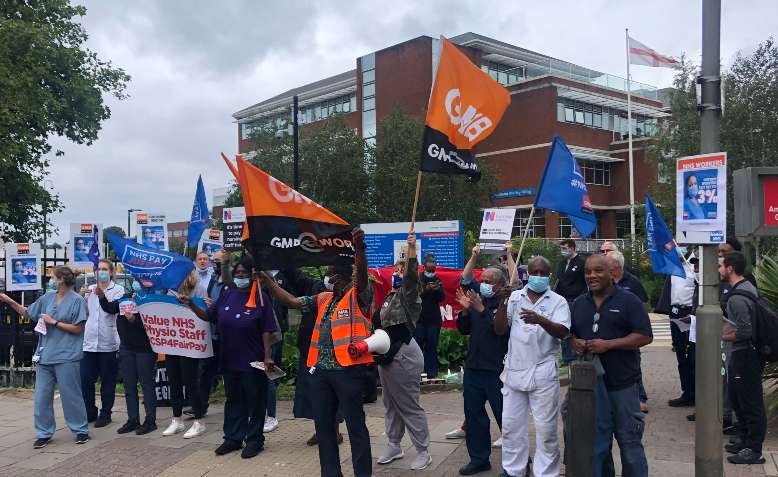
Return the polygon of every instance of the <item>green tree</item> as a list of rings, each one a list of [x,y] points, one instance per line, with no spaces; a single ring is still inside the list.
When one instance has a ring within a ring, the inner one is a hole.
[[[49,165],[50,139],[52,135],[61,136],[77,144],[91,144],[97,137],[102,122],[110,117],[110,110],[103,100],[103,94],[110,94],[122,100],[129,75],[101,59],[85,46],[87,33],[74,18],[85,15],[86,7],[70,5],[67,0],[46,0],[34,1],[8,0],[0,3],[0,239],[27,240],[42,234],[44,214],[62,210],[57,195],[49,193],[41,184]],[[62,156],[62,151],[57,150],[55,156]]]
[[[721,150],[728,153],[728,233],[733,235],[735,218],[734,209],[732,172],[743,168],[775,165],[778,154],[778,63],[778,46],[772,37],[760,44],[751,55],[738,54],[730,68],[723,73],[724,85],[723,89],[724,109],[721,124]],[[664,121],[655,144],[649,148],[647,158],[655,164],[663,179],[656,185],[654,193],[656,201],[660,204],[663,216],[672,225],[675,221],[675,162],[680,157],[700,153],[700,123],[696,103],[696,78],[699,68],[684,58],[674,80],[674,87],[669,96],[671,117]]]
[[[366,166],[372,153],[370,147],[345,122],[341,115],[327,120],[319,128],[304,135],[300,143],[300,192],[335,213],[348,222],[354,224],[370,221],[374,209],[370,191],[369,170]],[[269,130],[259,129],[252,137],[254,155],[249,161],[283,182],[292,186],[293,180],[293,151],[290,138],[278,138]],[[229,207],[242,205],[242,199],[238,190],[235,186],[225,203]]]
[[[375,153],[375,166],[374,189],[376,205],[376,221],[385,222],[410,221],[419,169],[420,153],[424,124],[421,118],[404,114],[398,107],[380,123],[379,141]],[[479,229],[482,219],[482,207],[490,202],[490,196],[496,189],[495,171],[484,161],[478,161],[483,177],[476,183],[470,183],[462,175],[423,174],[416,221],[463,219],[467,230]]]

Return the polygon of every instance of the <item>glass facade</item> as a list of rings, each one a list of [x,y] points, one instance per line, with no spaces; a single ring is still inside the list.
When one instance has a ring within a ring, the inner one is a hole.
[[[300,124],[305,124],[315,122],[342,113],[348,113],[356,111],[356,94],[353,93],[300,107],[300,111],[298,119]],[[291,108],[290,104],[288,113],[284,112],[269,116],[250,123],[241,124],[241,139],[247,139],[259,129],[265,128],[272,132],[288,129],[292,122]]]
[[[630,212],[628,208],[624,210],[619,210],[615,212],[616,238],[630,238],[631,232]]]
[[[361,58],[362,76],[362,128],[363,138],[370,144],[375,144],[376,128],[376,98],[375,54],[372,53]]]
[[[482,61],[481,69],[489,74],[493,78],[501,84],[506,85],[516,83],[526,78],[526,72],[523,66],[516,67],[495,62],[489,61]]]
[[[609,130],[619,135],[619,139],[626,139],[628,134],[627,117],[627,112],[614,109],[571,100],[564,98],[559,98],[557,104],[557,121],[562,122],[573,123],[592,128]],[[632,130],[633,138],[652,136],[656,136],[658,126],[657,119],[640,115],[632,114]]]

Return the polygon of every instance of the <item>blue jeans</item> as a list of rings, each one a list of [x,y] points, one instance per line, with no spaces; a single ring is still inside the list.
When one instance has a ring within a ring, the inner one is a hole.
[[[421,349],[424,357],[424,371],[429,379],[435,378],[438,373],[438,354],[437,349],[441,327],[441,324],[420,322],[417,324],[414,334],[414,338]]]
[[[100,416],[110,418],[115,398],[115,392],[118,369],[118,363],[117,352],[88,352],[84,351],[80,368],[81,384],[83,399],[86,407],[88,419],[93,421],[98,415],[98,410],[95,404],[95,385],[99,376],[101,384],[101,403]]]
[[[489,464],[491,448],[490,420],[485,406],[488,401],[501,430],[502,421],[503,397],[501,392],[502,383],[499,377],[500,372],[496,371],[465,369],[463,381],[464,408],[466,424],[466,443],[471,462],[475,465],[482,466]]]
[[[267,417],[276,417],[277,409],[277,385],[274,381],[270,380],[267,389]],[[280,367],[282,362],[283,340],[276,343],[271,346],[271,354],[274,361]]]
[[[648,477],[648,467],[644,449],[642,443],[642,438],[645,426],[644,419],[645,415],[640,411],[639,384],[635,383],[627,388],[615,391],[608,391],[602,378],[598,378],[596,393],[596,428],[593,469],[593,475],[607,477],[615,476],[612,454],[612,440],[614,436],[619,444],[623,477]]]
[[[155,382],[157,353],[136,352],[120,348],[120,370],[124,384],[128,421],[140,421],[139,414],[139,397],[137,387],[139,381],[143,391],[145,414],[145,420],[152,422],[156,422],[156,405]]]
[[[39,364],[36,368],[36,379],[34,401],[34,423],[37,438],[51,438],[56,430],[56,425],[53,405],[55,384],[59,384],[60,392],[60,398],[66,423],[69,429],[75,434],[88,433],[87,415],[81,390],[80,365],[78,361],[47,365]]]

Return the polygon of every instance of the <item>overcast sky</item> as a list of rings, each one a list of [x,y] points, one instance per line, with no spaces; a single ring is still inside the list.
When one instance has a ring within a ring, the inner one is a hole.
[[[291,88],[354,68],[357,57],[418,36],[451,36],[470,31],[618,76],[626,76],[624,28],[630,28],[631,36],[661,53],[677,56],[683,53],[698,62],[701,50],[701,0],[657,0],[649,2],[607,0],[537,2],[523,1],[397,1],[390,2],[304,1],[266,2],[243,0],[170,2],[162,0],[80,0],[89,9],[82,21],[89,35],[89,47],[133,76],[125,101],[108,100],[113,114],[104,124],[98,140],[90,147],[56,141],[66,156],[52,159],[51,179],[66,208],[54,218],[63,244],[71,222],[95,222],[126,227],[128,207],[167,214],[169,221],[188,220],[198,173],[203,175],[210,204],[213,189],[227,185],[231,176],[218,155],[222,151],[232,157],[237,151],[237,125],[232,122],[231,113]],[[777,30],[778,0],[740,0],[723,2],[721,60],[728,65],[739,50],[748,53]],[[660,87],[671,85],[671,71],[637,66],[632,68],[633,79]]]

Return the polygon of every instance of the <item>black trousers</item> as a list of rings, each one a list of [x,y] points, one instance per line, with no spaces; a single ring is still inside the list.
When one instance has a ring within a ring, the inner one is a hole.
[[[675,323],[670,323],[672,344],[675,351],[677,361],[677,365],[683,398],[693,402],[695,401],[695,351],[694,344],[689,341],[689,332],[681,332],[679,328]],[[676,317],[671,315],[672,319]]]
[[[200,398],[204,406],[203,411],[206,414],[209,406],[209,399],[211,391],[216,385],[216,379],[219,373],[219,365],[220,342],[217,340],[213,340],[213,345],[214,355],[210,358],[201,359],[199,367],[199,378]]]
[[[199,383],[199,375],[200,359],[178,356],[166,355],[165,360],[170,390],[170,399],[174,417],[181,417],[184,404],[184,386],[186,389],[186,397],[191,405],[195,420],[204,417],[205,409],[200,390]]]
[[[758,352],[752,347],[748,349],[733,351],[731,356],[729,378],[729,389],[732,408],[738,419],[736,426],[737,433],[741,438],[744,446],[758,453],[762,453],[762,445],[765,438],[767,421],[763,396],[762,377],[762,364]]]
[[[480,466],[484,466],[490,462],[491,446],[490,421],[486,408],[486,403],[489,403],[498,425],[501,430],[503,405],[502,382],[499,377],[500,371],[465,369],[463,382],[464,410],[466,422],[466,444],[471,463]]]
[[[82,393],[89,421],[97,419],[98,411],[95,402],[95,386],[99,376],[101,383],[101,407],[99,414],[105,417],[111,417],[113,405],[115,401],[115,391],[118,372],[118,361],[117,352],[84,352],[80,365]]]
[[[355,477],[368,477],[372,475],[372,460],[369,431],[366,426],[363,405],[363,398],[368,378],[369,380],[368,365],[349,366],[342,370],[325,370],[316,368],[310,382],[315,426],[319,450],[319,457],[322,477],[342,477],[336,431],[336,417],[339,409],[345,419],[351,445],[353,470]]]
[[[263,428],[264,424],[269,380],[263,371],[253,369],[249,371],[223,370],[226,398],[224,410],[224,439],[238,443],[246,442],[246,446],[254,446],[262,448],[264,444]]]

